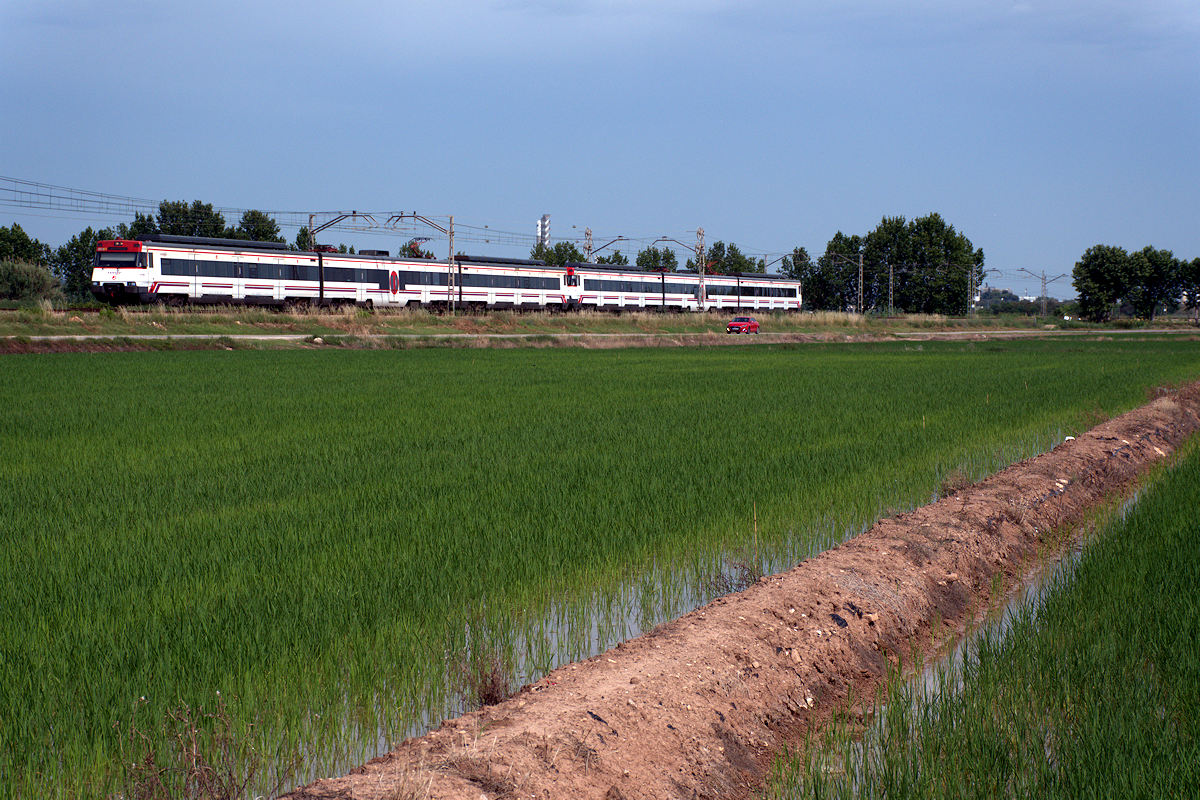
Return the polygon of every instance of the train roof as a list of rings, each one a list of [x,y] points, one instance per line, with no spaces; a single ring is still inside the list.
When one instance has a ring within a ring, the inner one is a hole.
[[[201,237],[166,234],[155,234],[153,235],[141,235],[135,238],[143,242],[231,248],[240,249],[262,249],[282,251],[290,249],[286,243],[211,237]]]
[[[659,271],[649,271],[627,266],[581,262],[570,262],[565,265],[577,270],[582,269],[593,271],[603,271],[641,274],[650,276],[667,275],[697,276],[698,274],[695,270]],[[787,276],[777,273],[749,273],[744,272],[726,274],[706,273],[706,278],[741,278],[761,280],[772,280],[795,281]]]
[[[521,259],[498,257],[467,255],[457,255],[454,260],[458,263],[467,264],[485,264],[511,266],[524,266],[543,267],[547,266],[546,261],[539,259]]]

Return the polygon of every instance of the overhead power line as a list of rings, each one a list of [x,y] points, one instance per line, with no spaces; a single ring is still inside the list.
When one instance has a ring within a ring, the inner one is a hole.
[[[67,219],[81,217],[111,219],[124,222],[132,221],[136,214],[157,216],[161,200],[87,190],[11,177],[0,176],[0,208],[21,209],[23,214],[45,218]],[[328,226],[329,231],[378,235],[408,239],[432,236],[433,240],[448,241],[446,236],[411,218],[412,212],[383,211],[363,212],[345,210],[320,212],[322,222],[344,215],[344,220]],[[521,232],[480,224],[465,223],[456,220],[454,226],[455,242],[533,249],[537,242],[536,230]],[[246,211],[257,210],[269,215],[281,228],[296,231],[309,225],[311,211],[252,209],[213,205],[213,209],[234,225]],[[602,241],[619,240],[633,252],[669,241],[680,241],[695,236],[695,229],[667,236],[659,235],[636,236],[594,233],[594,238]],[[793,253],[743,247],[743,255],[772,264]],[[992,270],[992,274],[1006,281],[1024,281],[1041,277],[1023,268]],[[571,235],[555,237],[557,241],[569,242],[581,248],[586,248],[586,237],[573,231]],[[364,217],[387,221],[397,215],[403,218],[385,226],[364,221]],[[449,216],[425,215],[445,223]],[[1047,284],[1067,275],[1046,279]],[[689,246],[684,253],[694,253]]]

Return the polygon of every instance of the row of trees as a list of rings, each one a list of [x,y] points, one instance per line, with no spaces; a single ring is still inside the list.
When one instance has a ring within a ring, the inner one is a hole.
[[[755,259],[742,253],[736,244],[717,241],[706,249],[706,274],[764,273],[766,266],[764,259]],[[530,257],[560,266],[570,263],[583,263],[587,258],[573,242],[561,241],[550,245],[540,243],[531,250]],[[678,259],[674,251],[666,247],[647,246],[638,252],[634,263],[638,270],[673,272],[679,269]],[[597,256],[594,263],[606,265],[629,266],[629,258],[618,249],[609,254]],[[694,259],[688,259],[684,268],[694,271],[696,267]]]
[[[45,282],[26,280],[30,265],[42,268],[55,278],[66,296],[73,299],[90,297],[91,270],[97,241],[163,234],[212,237],[285,243],[278,224],[267,212],[252,210],[244,212],[236,225],[227,225],[223,215],[207,203],[163,200],[156,215],[136,213],[132,222],[98,229],[88,227],[56,249],[31,238],[16,222],[9,228],[0,227],[0,262],[27,265],[19,269],[5,267],[6,284],[21,280],[20,286],[35,285],[42,287]],[[9,286],[4,296],[31,299],[53,296],[54,292],[30,289],[23,292]],[[298,249],[311,249],[312,238],[303,227],[291,247]]]
[[[805,305],[813,310],[845,310],[854,308],[863,311],[901,310],[912,313],[966,314],[975,287],[980,285],[984,276],[984,253],[938,214],[933,213],[910,221],[901,216],[883,218],[875,229],[864,235],[847,235],[839,231],[827,244],[824,254],[814,263],[803,248],[796,248],[782,266],[783,272],[802,281]],[[859,304],[860,263],[862,280],[862,308]]]
[[[862,262],[862,310],[883,310],[891,308],[920,313],[965,314],[974,288],[982,283],[984,253],[935,213],[907,222],[904,217],[885,217],[874,230],[862,236],[837,233],[826,246],[825,253],[814,263],[805,248],[799,246],[781,260],[780,272],[802,281],[805,306],[813,310],[846,310],[859,308],[859,266]],[[735,244],[716,241],[705,252],[706,274],[763,273],[769,264],[744,254]],[[558,242],[550,246],[540,244],[531,251],[530,256],[557,265],[584,261],[584,256],[572,242]],[[638,253],[635,262],[638,269],[675,272],[679,266],[673,250],[649,246]],[[596,259],[596,263],[627,265],[629,260],[618,251]],[[697,269],[693,258],[685,262],[688,270]]]
[[[1107,321],[1119,313],[1151,320],[1158,314],[1175,312],[1183,304],[1194,311],[1200,312],[1200,257],[1189,261],[1176,258],[1172,252],[1148,246],[1131,254],[1119,246],[1095,245],[1086,251],[1073,269],[1072,277],[1078,296],[1079,313],[1085,318],[1095,321]]]
[[[967,311],[973,288],[983,283],[984,252],[936,213],[908,221],[902,216],[884,217],[875,229],[863,235],[836,232],[816,262],[802,246],[781,260],[780,272],[802,281],[805,306],[812,310],[898,310],[917,313],[962,314]],[[31,238],[16,224],[0,228],[0,263],[38,265],[56,278],[68,298],[87,298],[97,240],[167,234],[251,240],[285,243],[277,223],[266,211],[246,210],[235,225],[228,225],[221,213],[205,202],[163,201],[155,215],[137,213],[131,223],[95,230],[89,226],[56,249]],[[1081,316],[1102,322],[1120,313],[1152,319],[1158,313],[1174,311],[1185,301],[1190,309],[1200,309],[1200,259],[1179,260],[1169,251],[1148,247],[1130,254],[1120,247],[1097,245],[1087,250],[1072,272]],[[745,254],[735,244],[716,241],[705,251],[705,270],[707,274],[763,273],[769,264]],[[29,269],[8,267],[0,281],[6,294],[52,291],[52,284],[34,275]],[[673,272],[680,269],[676,254],[671,248],[648,246],[638,252],[633,263],[640,270]],[[586,260],[573,241],[535,246],[529,256],[557,265]],[[300,229],[291,248],[310,251],[316,243],[306,227]],[[623,266],[631,262],[619,249],[596,258],[596,263]],[[402,247],[401,252],[420,257],[433,257],[415,240]],[[696,263],[689,257],[684,268],[695,271]],[[860,263],[862,302],[859,309]],[[354,252],[342,244],[340,252]]]

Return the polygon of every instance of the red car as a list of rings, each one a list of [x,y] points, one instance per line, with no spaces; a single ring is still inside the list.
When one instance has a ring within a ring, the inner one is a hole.
[[[739,316],[730,321],[727,326],[727,333],[759,334],[759,324],[754,318]]]

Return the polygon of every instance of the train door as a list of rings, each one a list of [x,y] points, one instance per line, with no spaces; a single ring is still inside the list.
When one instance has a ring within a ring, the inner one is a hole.
[[[569,308],[579,306],[581,302],[581,282],[580,277],[576,272],[574,267],[567,267],[565,275],[562,280],[562,301],[564,305]]]
[[[193,252],[168,251],[160,254],[158,258],[160,277],[156,292],[160,298],[168,302],[181,304],[195,297],[197,293],[197,275]]]

